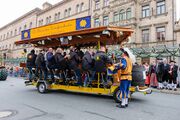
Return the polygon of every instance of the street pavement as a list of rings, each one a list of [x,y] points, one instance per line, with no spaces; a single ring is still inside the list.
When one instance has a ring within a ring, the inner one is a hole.
[[[0,120],[176,120],[180,119],[180,95],[168,94],[158,92],[154,92],[150,95],[145,95],[141,93],[134,93],[131,101],[128,108],[122,109],[116,107],[117,104],[114,101],[111,96],[103,96],[82,94],[74,93],[59,91],[53,91],[49,93],[45,94],[39,94],[36,89],[32,86],[25,87],[23,79],[11,78],[6,81],[0,81],[0,114],[2,110],[3,111],[8,110],[12,112],[12,116],[5,118],[0,118]]]

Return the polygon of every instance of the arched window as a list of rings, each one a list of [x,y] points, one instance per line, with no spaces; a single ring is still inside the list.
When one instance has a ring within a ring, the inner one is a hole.
[[[15,29],[14,34],[15,37],[17,34],[17,29]]]
[[[46,24],[50,23],[49,22],[49,18],[47,16],[46,18]]]
[[[6,37],[5,33],[4,35],[4,38],[3,39],[7,38]]]
[[[80,11],[80,7],[78,3],[76,6],[76,13],[79,13]]]
[[[113,17],[114,22],[118,22],[119,20],[119,16],[118,12],[114,12],[114,19]]]
[[[67,8],[64,12],[64,17],[67,17]]]
[[[80,7],[80,11],[83,11],[84,9],[84,3],[82,2]]]
[[[19,27],[19,34],[21,34],[21,29],[23,28]]]
[[[29,27],[29,29],[31,29],[33,24],[34,23],[30,22]]]
[[[49,16],[49,20],[48,23],[51,23],[51,16]]]
[[[69,8],[68,11],[68,16],[72,15],[71,14],[71,8]]]
[[[25,23],[24,28],[25,31],[27,29],[27,25]]]
[[[59,11],[57,16],[58,20],[60,20],[60,13]]]
[[[43,18],[41,21],[41,25],[43,25]]]
[[[11,38],[13,35],[13,31],[11,31],[10,36]]]
[[[125,20],[125,11],[122,9],[120,12],[120,16],[119,14],[120,20]]]
[[[126,18],[129,19],[131,18],[131,8],[128,8],[126,12]]]
[[[54,16],[54,21],[57,21],[57,18],[58,16],[56,12]]]
[[[9,33],[8,31],[6,38],[7,40],[9,37]]]

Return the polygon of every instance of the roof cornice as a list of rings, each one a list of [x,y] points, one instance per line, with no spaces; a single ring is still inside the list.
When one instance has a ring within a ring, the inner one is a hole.
[[[42,11],[37,14],[40,15],[44,13],[53,9],[54,8],[59,7],[59,6],[71,1],[73,0],[63,0],[55,4],[51,7],[44,10],[40,10]]]

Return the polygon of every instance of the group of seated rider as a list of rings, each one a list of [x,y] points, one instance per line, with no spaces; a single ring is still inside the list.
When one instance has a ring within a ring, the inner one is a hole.
[[[66,84],[68,78],[72,78],[71,75],[73,73],[77,82],[76,84],[80,86],[85,86],[90,85],[92,81],[96,79],[97,81],[97,73],[99,73],[100,82],[103,84],[106,84],[108,79],[107,74],[107,64],[112,64],[112,59],[107,56],[106,51],[107,53],[106,47],[102,46],[100,48],[97,52],[94,52],[94,49],[87,49],[83,52],[80,48],[72,46],[69,49],[69,53],[68,53],[62,48],[57,48],[56,51],[52,48],[49,48],[47,51],[43,49],[41,50],[40,51],[38,55],[36,55],[34,50],[30,50],[32,51],[27,55],[27,62],[26,64],[29,71],[29,80],[31,81],[35,78],[32,76],[35,76],[39,78],[39,80],[43,80],[47,81],[48,79],[48,74],[50,74],[51,79],[51,83],[56,83],[56,79],[61,79],[63,80],[63,84]],[[33,73],[33,68],[35,69]]]

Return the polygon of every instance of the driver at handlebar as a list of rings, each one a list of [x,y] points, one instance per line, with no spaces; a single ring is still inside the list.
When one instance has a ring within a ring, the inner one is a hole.
[[[126,51],[122,48],[121,49],[122,53],[123,52],[121,61],[119,65],[118,66],[119,68],[117,69],[121,69],[121,78],[120,87],[119,87],[122,94],[122,100],[121,104],[117,105],[117,107],[123,108],[128,107],[128,100],[129,88],[131,84],[132,78],[132,65],[133,65],[132,61],[129,56],[128,52]]]

